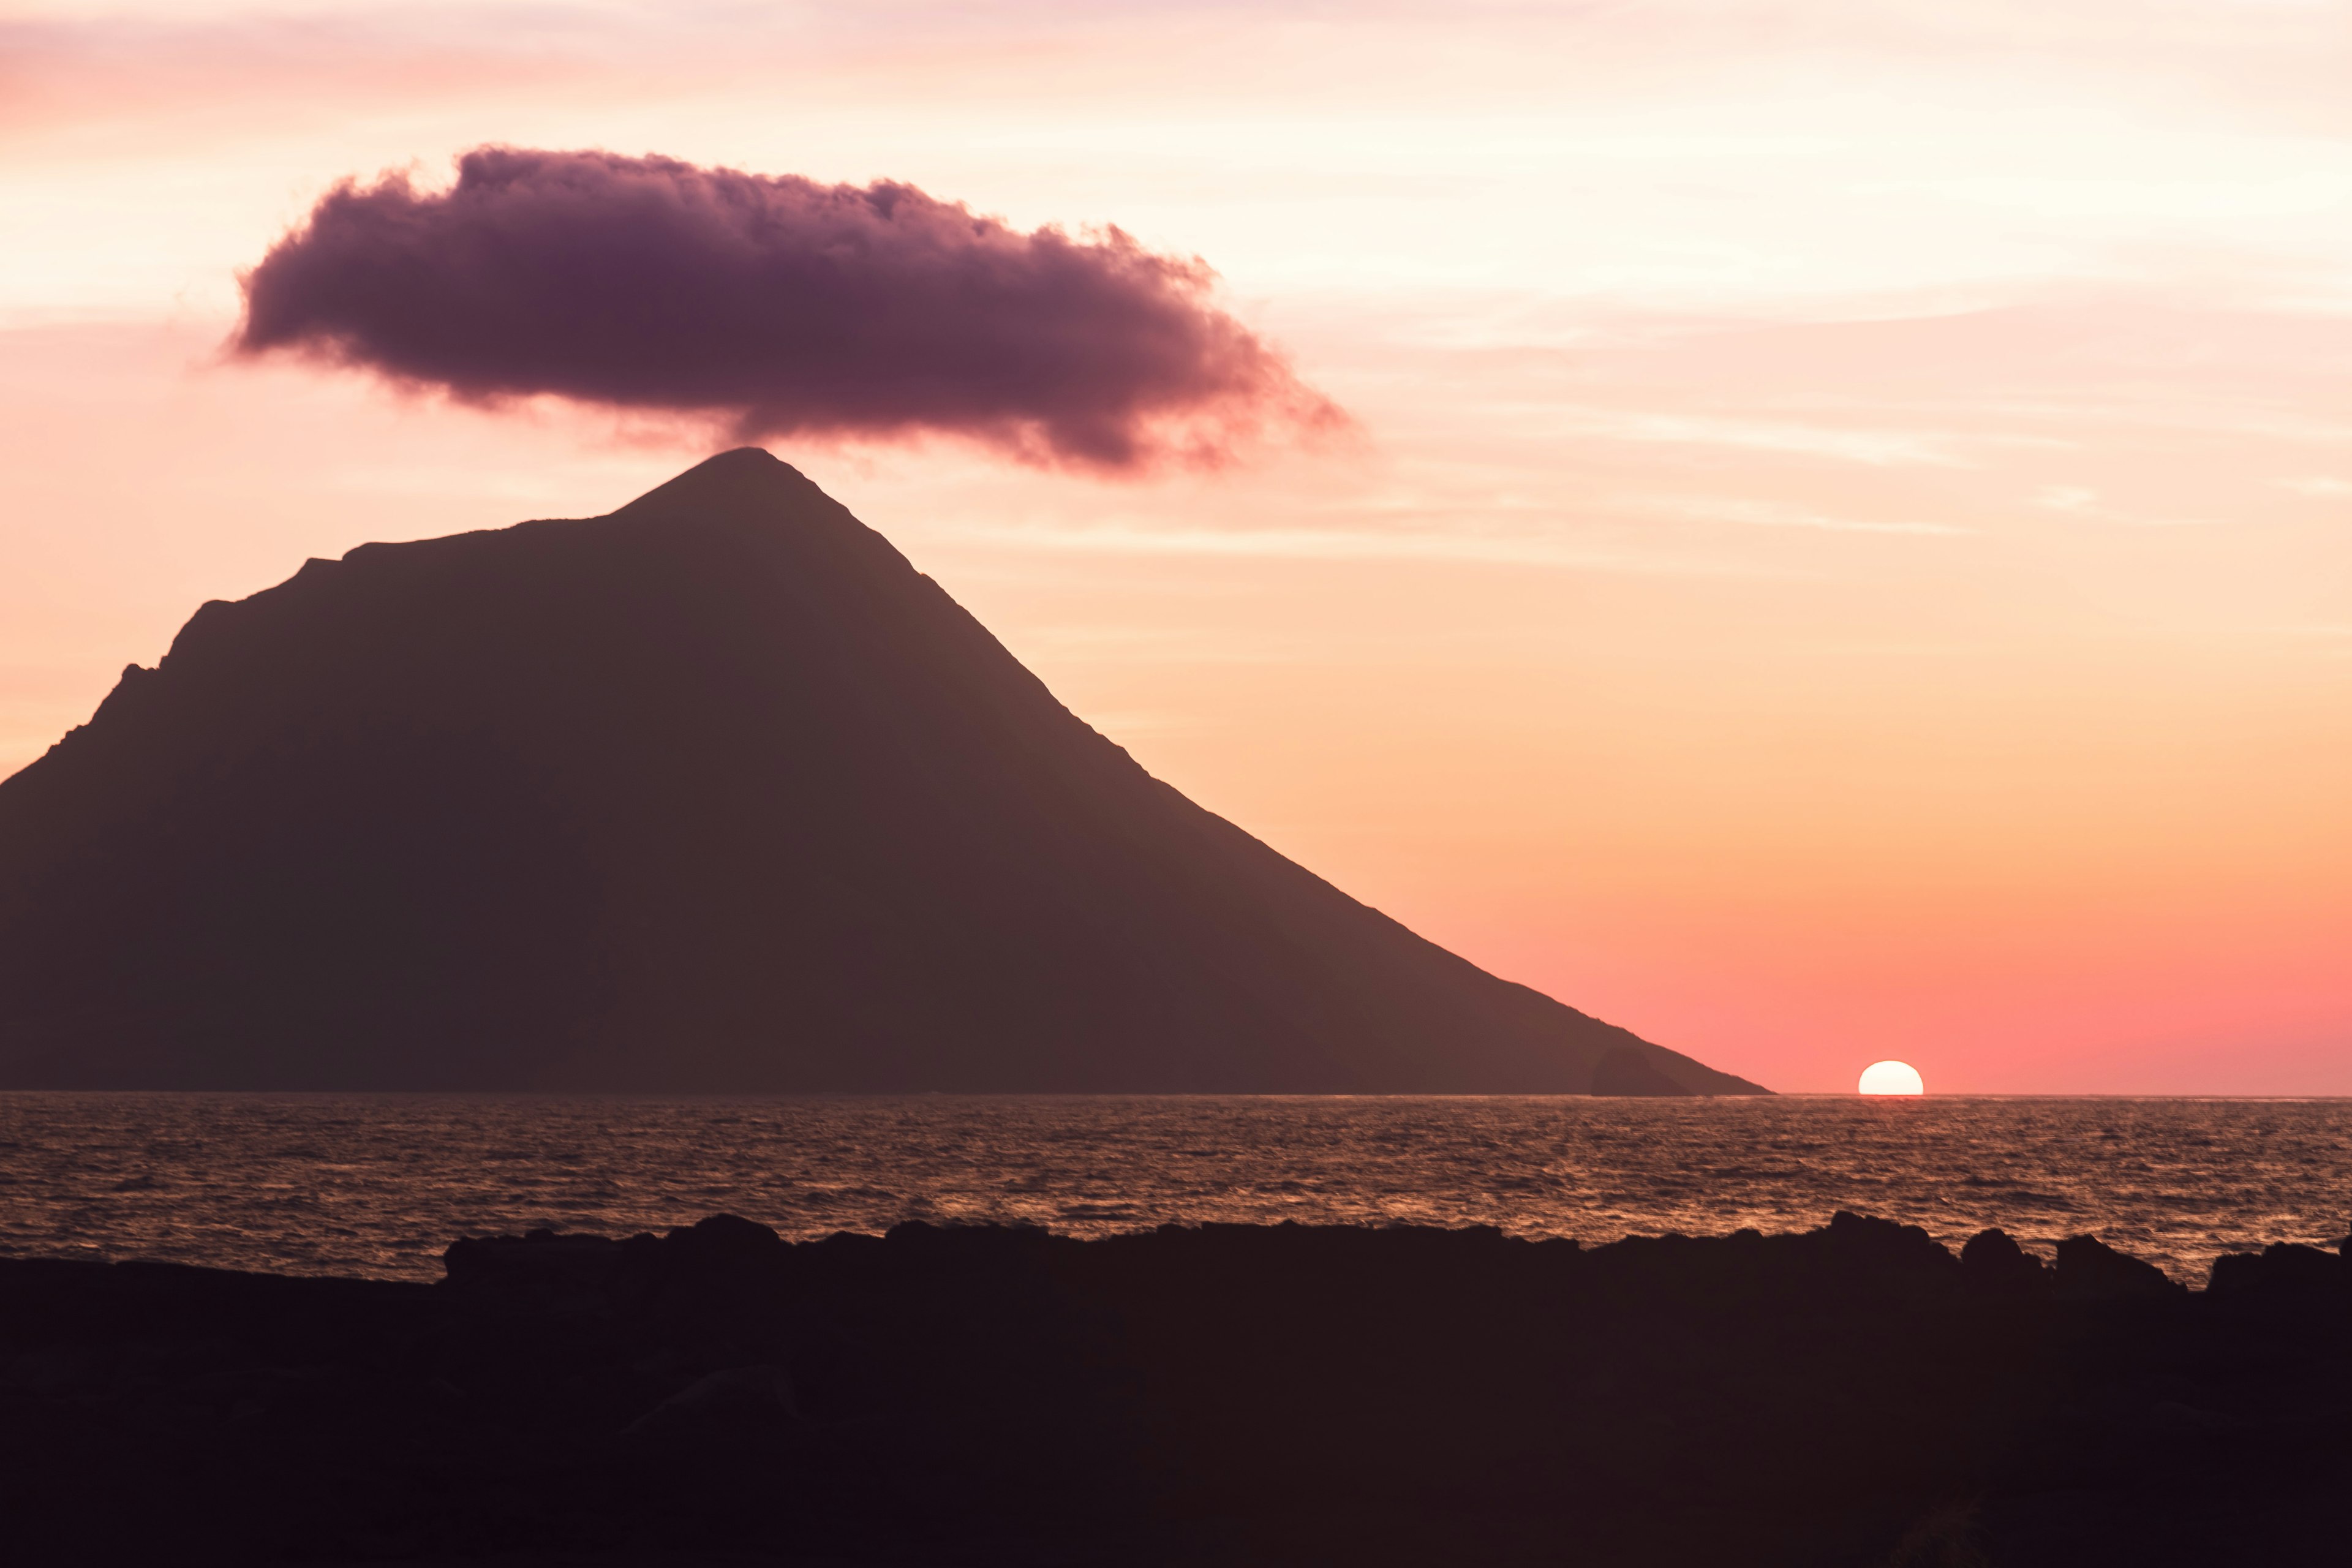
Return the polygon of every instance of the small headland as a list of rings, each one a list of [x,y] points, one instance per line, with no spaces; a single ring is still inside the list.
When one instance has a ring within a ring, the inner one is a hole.
[[[2352,1265],[2337,1251],[2284,1246],[2221,1259],[2200,1290],[2086,1237],[2062,1245],[2053,1267],[1989,1231],[1955,1255],[1916,1228],[1845,1214],[1804,1235],[1638,1238],[1591,1248],[1474,1230],[1199,1226],[1081,1242],[1032,1230],[921,1226],[794,1245],[730,1215],[629,1240],[549,1233],[457,1242],[438,1285],[256,1275],[157,1264],[0,1259],[0,1531],[25,1563],[1050,1564],[2137,1564],[2335,1561],[2352,1479]]]

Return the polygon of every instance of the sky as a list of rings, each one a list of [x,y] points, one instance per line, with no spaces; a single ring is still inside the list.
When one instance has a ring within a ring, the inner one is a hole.
[[[490,405],[282,354],[236,355],[240,279],[341,181],[394,173],[433,194],[477,146],[599,151],[827,183],[900,182],[1024,233],[1050,223],[1214,268],[1214,303],[1347,418],[1272,435],[1226,462],[1089,468],[944,431],[797,429],[762,437],[934,575],[1081,715],[1165,779],[1350,892],[1492,970],[1775,1089],[1845,1091],[1869,1061],[1902,1058],[1945,1092],[2352,1094],[2352,5],[2331,0],[1873,0],[1183,4],[95,4],[0,0],[0,773],[33,760],[208,598],[243,596],[357,544],[607,510],[724,444],[712,422],[537,395]]]

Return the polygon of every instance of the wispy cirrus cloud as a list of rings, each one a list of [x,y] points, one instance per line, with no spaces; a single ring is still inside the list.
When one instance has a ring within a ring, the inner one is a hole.
[[[1895,430],[1743,416],[1580,408],[1561,410],[1559,421],[1565,434],[1625,442],[1717,447],[1825,458],[1875,467],[1902,466],[1961,467],[1965,462],[1953,448],[1957,438],[1943,433]]]
[[[1956,524],[1920,521],[1878,521],[1831,515],[1804,507],[1748,499],[1692,497],[1688,498],[1655,498],[1646,503],[1649,507],[1699,521],[1720,521],[1753,527],[1809,529],[1826,532],[1960,537],[1979,531]]]
[[[1733,560],[1596,546],[1570,538],[1454,531],[1328,528],[1237,529],[1109,525],[1075,528],[992,528],[955,530],[955,537],[1037,552],[1144,556],[1211,557],[1273,561],[1419,563],[1651,575],[1755,578],[1802,576],[1804,572]]]

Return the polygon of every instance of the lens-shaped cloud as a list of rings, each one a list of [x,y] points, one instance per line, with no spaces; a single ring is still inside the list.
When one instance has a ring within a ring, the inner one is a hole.
[[[1078,237],[1051,226],[1027,234],[905,184],[835,185],[602,153],[485,147],[464,155],[452,189],[422,194],[403,174],[335,188],[244,278],[246,317],[232,346],[245,355],[291,349],[485,404],[545,394],[623,408],[716,417],[739,439],[808,435],[887,438],[935,432],[973,438],[1032,461],[1129,470],[1165,458],[1214,462],[1255,441],[1342,422],[1343,415],[1296,378],[1280,355],[1213,302],[1206,263],[1155,254],[1116,228]]]

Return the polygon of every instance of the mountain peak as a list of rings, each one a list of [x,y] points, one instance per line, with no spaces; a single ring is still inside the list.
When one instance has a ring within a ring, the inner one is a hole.
[[[820,503],[829,508],[838,507],[814,481],[762,447],[742,447],[714,455],[622,507],[614,516],[688,511],[708,515],[738,516],[750,512]]]
[[[762,450],[723,452],[610,515],[363,549],[280,588],[199,612],[160,669],[127,679],[97,720],[0,788],[0,1086],[160,1088],[1728,1093],[1755,1088],[1485,973],[1364,906],[1160,782],[1066,710],[966,612],[804,477]]]

